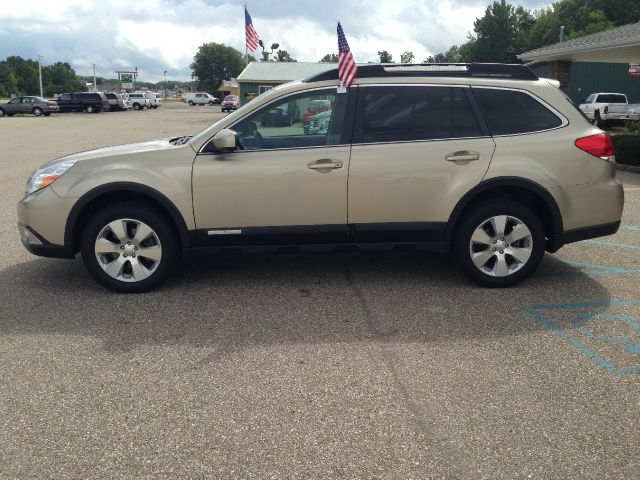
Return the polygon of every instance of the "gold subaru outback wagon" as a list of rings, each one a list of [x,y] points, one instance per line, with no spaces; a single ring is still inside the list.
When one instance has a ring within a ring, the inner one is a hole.
[[[97,149],[60,158],[36,170],[28,180],[26,193],[18,205],[18,223],[23,245],[36,255],[73,259],[79,251],[90,274],[104,286],[122,292],[144,292],[159,286],[188,249],[208,247],[215,251],[229,247],[277,249],[281,246],[330,250],[347,244],[362,249],[411,245],[421,249],[452,253],[470,280],[489,287],[507,287],[522,281],[537,269],[545,251],[554,252],[567,243],[617,232],[623,208],[623,189],[614,177],[614,152],[611,138],[589,123],[552,81],[538,78],[529,68],[519,65],[461,64],[449,65],[360,66],[358,78],[345,94],[338,91],[337,69],[275,88],[194,136]]]

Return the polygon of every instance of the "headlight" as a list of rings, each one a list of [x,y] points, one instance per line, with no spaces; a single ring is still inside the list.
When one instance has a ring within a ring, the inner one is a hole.
[[[36,170],[30,177],[27,182],[26,189],[26,193],[29,194],[46,187],[51,184],[72,167],[77,161],[68,161],[66,162],[56,163],[52,165],[47,165]]]

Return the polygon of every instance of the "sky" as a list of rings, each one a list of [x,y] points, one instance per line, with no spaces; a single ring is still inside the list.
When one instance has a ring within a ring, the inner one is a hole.
[[[225,43],[245,53],[243,1],[194,0],[23,0],[12,4],[20,6],[4,10],[0,19],[0,60],[14,54],[34,59],[41,54],[45,65],[59,61],[69,62],[79,75],[90,75],[95,62],[97,76],[116,78],[115,70],[138,68],[140,81],[160,82],[166,69],[168,80],[191,80],[191,71],[189,66],[198,47],[205,42]],[[255,28],[266,45],[276,42],[296,60],[316,62],[327,53],[337,53],[336,21],[341,22],[351,49],[358,62],[376,61],[378,50],[387,50],[397,62],[402,52],[409,50],[416,55],[415,61],[421,61],[433,54],[446,51],[451,45],[463,43],[476,18],[482,15],[490,0],[255,0],[246,2]],[[510,0],[514,4],[536,9],[549,5],[551,0]]]

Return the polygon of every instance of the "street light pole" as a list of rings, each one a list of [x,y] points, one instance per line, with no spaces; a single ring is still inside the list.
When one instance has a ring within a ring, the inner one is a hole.
[[[164,71],[164,97],[166,100],[167,96],[167,84],[166,75],[167,71],[165,69]]]
[[[93,83],[94,89],[93,87],[94,92],[97,92],[97,85],[96,76],[95,67],[95,63],[93,63],[93,75],[94,85]]]
[[[42,55],[38,55],[38,65],[39,79],[40,97],[43,97],[43,91],[42,74],[41,69]]]
[[[272,43],[271,46],[271,52],[267,52],[265,48],[264,44],[262,40],[259,40],[259,44],[262,48],[263,61],[269,61],[269,56],[274,53],[273,52],[279,48],[279,44],[277,43]]]

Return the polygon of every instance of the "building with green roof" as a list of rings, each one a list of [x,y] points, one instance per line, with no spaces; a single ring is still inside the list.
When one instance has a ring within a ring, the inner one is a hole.
[[[296,62],[261,62],[255,61],[248,64],[246,68],[241,72],[237,79],[241,104],[246,103],[256,96],[278,85],[292,81],[302,80],[309,77],[339,67],[334,63]]]

